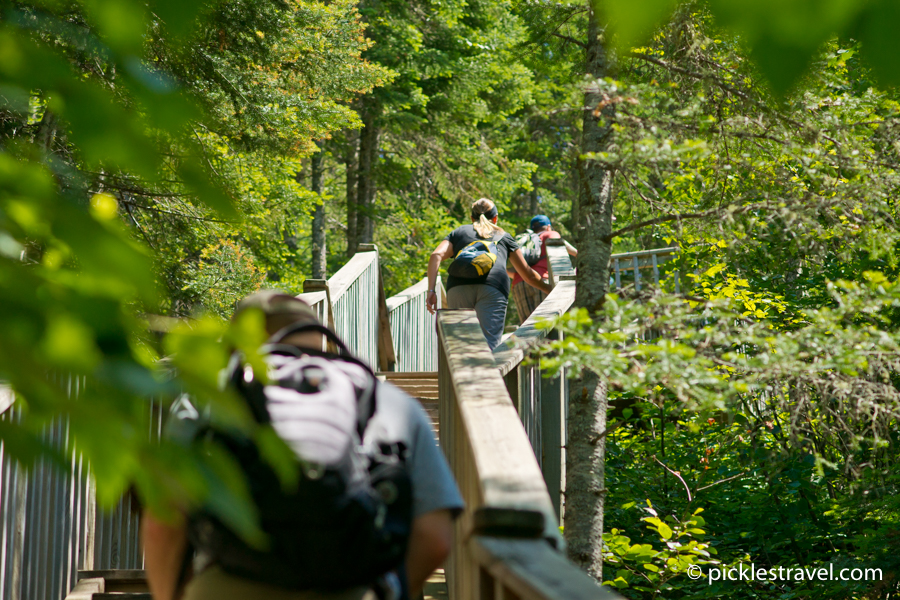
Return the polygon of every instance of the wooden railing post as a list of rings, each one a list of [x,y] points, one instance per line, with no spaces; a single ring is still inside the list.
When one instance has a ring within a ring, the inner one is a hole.
[[[378,279],[377,285],[378,291],[378,325],[377,329],[378,341],[378,368],[382,371],[394,371],[397,363],[385,294],[382,273],[377,247],[375,244],[359,244],[356,252],[376,252]]]
[[[563,486],[563,459],[562,448],[564,444],[563,433],[565,427],[564,414],[564,406],[568,399],[563,396],[565,372],[551,378],[545,377],[540,373],[540,381],[541,461],[541,467],[555,513],[560,522],[562,522],[561,503],[561,494]]]

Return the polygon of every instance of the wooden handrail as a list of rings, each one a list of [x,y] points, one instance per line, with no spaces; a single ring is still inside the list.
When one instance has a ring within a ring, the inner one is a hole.
[[[404,304],[409,302],[419,295],[427,292],[428,281],[426,277],[391,297],[387,299],[387,308],[389,312],[392,312]],[[438,275],[436,281],[436,291],[441,299],[440,305],[446,306],[445,292],[443,287],[442,278]]]
[[[378,363],[370,365],[382,371],[390,371],[395,368],[396,360],[389,320],[377,249],[374,244],[360,244],[358,252],[328,280],[308,279],[304,281],[304,293],[297,297],[314,306],[322,322],[343,336],[352,336],[356,329],[356,325],[351,325],[351,331],[339,331],[339,319],[348,316],[345,314],[335,315],[344,303],[339,303],[345,294],[369,269],[375,263],[377,274],[374,318],[377,323],[377,338],[367,338],[375,341],[374,356],[364,358]],[[368,326],[372,321],[364,319],[362,323]],[[332,344],[330,350],[336,351]],[[345,340],[349,344],[351,340]]]
[[[551,503],[538,465],[502,378],[497,370],[474,311],[468,310],[444,310],[439,313],[437,325],[442,358],[446,363],[451,385],[454,408],[459,411],[458,429],[446,433],[459,436],[455,439],[444,439],[445,429],[441,429],[441,444],[451,449],[464,443],[472,454],[478,486],[477,493],[467,501],[474,512],[487,508],[499,511],[505,509],[539,513],[545,516],[543,531],[547,538],[561,541]],[[476,524],[472,521],[470,528],[477,531]]]
[[[330,295],[330,299],[333,304],[337,302],[341,297],[369,266],[372,262],[377,260],[378,256],[377,251],[373,249],[371,250],[359,251],[339,270],[328,280],[328,284]]]
[[[527,540],[480,536],[475,536],[469,543],[473,555],[494,582],[494,594],[485,596],[493,599],[510,597],[525,600],[624,600],[621,596],[610,590],[600,586],[559,552],[540,540]],[[498,586],[506,595],[496,593]]]
[[[473,311],[465,310],[446,310],[439,313],[437,326],[440,346],[441,446],[448,458],[466,502],[466,511],[456,522],[456,534],[448,572],[451,597],[461,599],[518,598],[522,600],[609,599],[616,597],[567,560],[559,550],[564,545],[557,526],[556,513],[534,452]],[[560,285],[557,296],[564,295],[567,286]]]
[[[558,317],[568,311],[575,302],[575,282],[569,278],[574,277],[575,271],[562,239],[547,239],[548,273],[553,290],[533,312],[525,322],[493,350],[494,359],[501,375],[505,376],[521,363],[531,350],[542,342],[550,332],[546,329],[539,329],[535,326],[539,321]]]
[[[562,239],[547,239],[546,246],[548,261],[548,273],[551,285],[555,285],[561,278],[575,275],[575,270],[573,266],[564,242]]]
[[[397,358],[395,371],[428,371],[433,372],[437,370],[437,345],[434,316],[428,313],[426,304],[428,287],[427,277],[386,300],[386,307]],[[446,306],[446,298],[439,276],[436,282],[436,290],[438,295],[437,308],[440,309]]]
[[[632,275],[634,285],[637,290],[641,290],[643,276],[640,271],[651,270],[652,285],[658,285],[660,281],[659,265],[673,259],[679,248],[674,246],[656,249],[646,250],[610,255],[610,274],[613,279],[611,287],[618,289],[622,287],[622,273],[630,271]],[[674,275],[675,292],[679,293],[680,287],[678,274],[677,270]]]
[[[547,329],[539,329],[535,326],[540,321],[561,316],[571,308],[575,299],[575,282],[571,280],[565,280],[558,283],[546,298],[520,327],[493,350],[495,364],[502,376],[506,375],[520,364],[533,348],[539,345],[551,331]]]
[[[427,278],[424,278],[395,295],[387,299],[387,308],[389,312],[392,312],[400,306],[410,301],[417,296],[426,292],[428,283]]]

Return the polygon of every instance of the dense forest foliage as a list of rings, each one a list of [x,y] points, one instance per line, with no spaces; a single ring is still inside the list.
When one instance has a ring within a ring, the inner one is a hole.
[[[707,13],[685,6],[645,45],[620,58],[616,74],[595,84],[616,110],[605,117],[614,133],[604,152],[594,157],[616,173],[614,251],[680,245],[679,259],[668,264],[667,294],[626,291],[608,300],[600,314],[574,313],[559,323],[570,336],[548,362],[603,373],[609,381],[610,418],[606,425],[605,580],[632,597],[768,597],[791,598],[892,597],[897,594],[898,426],[900,399],[897,388],[897,172],[896,95],[878,90],[854,40],[831,40],[821,48],[811,71],[786,97],[776,97],[737,39],[714,26]],[[806,576],[783,582],[692,581],[683,575],[690,564],[725,567],[835,564],[834,568],[878,567],[885,576],[878,581],[812,581]],[[682,292],[673,295],[676,275]]]
[[[586,2],[530,0],[260,0],[97,2],[0,2],[0,372],[28,406],[22,425],[0,422],[5,448],[26,460],[39,455],[67,459],[42,443],[41,428],[60,413],[70,417],[72,439],[92,459],[101,501],[111,503],[130,485],[156,510],[213,497],[221,517],[252,537],[253,509],[232,464],[213,447],[195,456],[146,439],[147,397],[175,398],[182,390],[217,403],[233,426],[252,428],[239,403],[217,392],[216,372],[227,360],[221,337],[255,357],[260,323],[223,324],[238,298],[265,285],[299,293],[305,278],[330,276],[362,242],[378,244],[388,296],[423,278],[429,252],[481,196],[496,200],[504,227],[520,232],[534,214],[544,213],[577,245],[603,244],[617,252],[678,245],[678,258],[664,265],[664,289],[607,295],[606,262],[599,266],[603,306],[584,304],[555,324],[567,337],[545,349],[544,365],[604,376],[610,408],[604,430],[587,442],[605,450],[605,478],[592,493],[603,512],[602,579],[630,598],[895,598],[900,591],[900,278],[896,197],[900,186],[900,98],[891,87],[900,68],[886,24],[894,17],[883,1],[815,20],[768,3],[769,17],[738,2],[662,3],[643,14],[618,1],[594,15]],[[882,569],[880,581],[716,582],[686,577],[689,565],[730,566],[742,563],[763,567],[828,565]],[[614,231],[588,239],[585,172],[605,172]],[[77,403],[47,370],[91,377]],[[609,46],[604,75],[584,75],[596,40]],[[252,431],[273,462],[287,460],[287,451],[261,429]],[[602,136],[596,151],[586,148],[582,135],[590,118]],[[600,37],[600,18],[611,18],[617,28]],[[578,263],[580,273],[591,272],[590,256]]]

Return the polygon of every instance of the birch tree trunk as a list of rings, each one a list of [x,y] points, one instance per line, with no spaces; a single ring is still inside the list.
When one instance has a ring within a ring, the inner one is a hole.
[[[325,207],[322,197],[323,191],[323,151],[319,150],[311,158],[311,191],[319,195],[319,199],[314,211],[312,223],[312,264],[311,271],[313,279],[326,279],[326,273],[327,269]]]
[[[570,382],[567,450],[566,456],[565,535],[570,559],[596,579],[602,581],[602,542],[605,489],[604,473],[607,400],[607,386],[603,374],[585,372],[583,376]],[[612,231],[612,174],[599,162],[580,159],[579,180],[577,235],[579,245],[576,300],[575,306],[586,309],[597,319],[608,287],[611,244],[602,240]],[[585,93],[581,150],[583,154],[603,151],[610,143],[611,129],[604,122],[603,113],[596,114],[595,110],[601,102],[600,94],[590,89]],[[604,47],[603,31],[588,0],[590,14],[586,47],[586,72],[593,79],[605,77],[610,71],[609,59]],[[611,105],[603,111],[612,110]]]
[[[357,219],[358,215],[357,200],[358,166],[358,154],[359,132],[348,130],[343,160],[345,167],[347,222],[346,237],[348,258],[353,256],[356,252],[358,244],[358,236]]]

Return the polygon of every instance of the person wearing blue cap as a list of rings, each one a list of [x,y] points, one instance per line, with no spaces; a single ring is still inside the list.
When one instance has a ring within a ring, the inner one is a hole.
[[[546,246],[546,240],[561,238],[559,232],[553,230],[550,218],[542,214],[533,217],[530,223],[530,229],[516,239],[517,243],[522,247],[525,258],[531,268],[543,278],[547,276],[548,270]],[[513,278],[511,291],[517,308],[520,324],[524,323],[534,310],[546,297],[548,293],[526,284],[517,272]],[[577,250],[566,242],[567,252],[573,256],[577,256]]]

